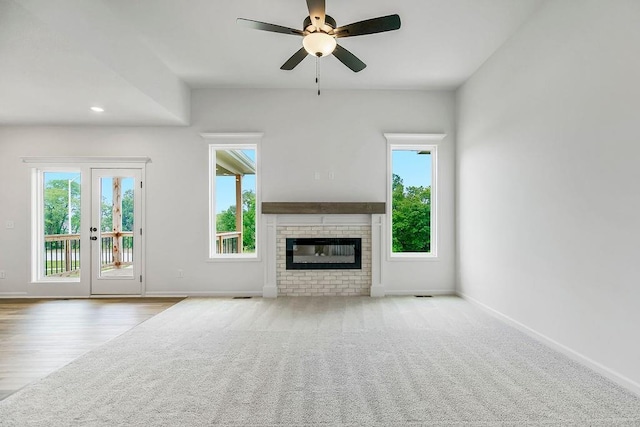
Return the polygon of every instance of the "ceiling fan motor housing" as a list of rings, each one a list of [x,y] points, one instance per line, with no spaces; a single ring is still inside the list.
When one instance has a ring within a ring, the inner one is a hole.
[[[325,15],[325,23],[321,30],[323,32],[328,33],[336,28],[336,22],[330,15]],[[305,18],[303,25],[303,29],[307,32],[311,33],[317,31],[315,25],[313,24],[310,16]]]

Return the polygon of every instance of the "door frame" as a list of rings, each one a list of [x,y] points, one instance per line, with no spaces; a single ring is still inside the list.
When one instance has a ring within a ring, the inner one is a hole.
[[[140,169],[142,188],[140,195],[141,209],[140,226],[143,230],[141,241],[140,271],[142,275],[140,294],[121,296],[138,297],[146,296],[146,164],[152,160],[148,157],[60,157],[38,156],[36,157],[22,157],[21,160],[30,171],[32,180],[27,191],[31,198],[30,209],[31,225],[29,229],[30,250],[28,255],[29,267],[27,291],[21,295],[29,297],[97,298],[104,297],[114,297],[119,295],[91,295],[91,277],[92,273],[90,268],[81,269],[79,279],[42,280],[39,276],[37,259],[40,248],[41,236],[38,235],[40,215],[39,211],[41,204],[38,199],[39,191],[41,185],[38,181],[41,171],[54,169],[79,171],[82,175],[81,184],[82,191],[81,202],[81,248],[80,252],[81,260],[91,260],[90,234],[92,193],[91,169]]]

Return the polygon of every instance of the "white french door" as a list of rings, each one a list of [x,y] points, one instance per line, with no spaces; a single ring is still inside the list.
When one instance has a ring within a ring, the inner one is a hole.
[[[91,295],[140,295],[142,291],[142,175],[141,169],[91,169],[91,181],[92,185],[90,233],[91,257]]]

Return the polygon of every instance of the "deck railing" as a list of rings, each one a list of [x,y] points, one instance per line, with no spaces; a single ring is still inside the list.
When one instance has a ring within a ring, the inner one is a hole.
[[[67,276],[76,273],[80,270],[80,234],[58,234],[45,236],[44,269],[45,276]],[[242,232],[233,232],[216,233],[217,253],[229,254],[242,252]],[[114,265],[113,248],[113,240],[115,236],[113,232],[102,232],[101,237],[101,268]],[[122,236],[121,259],[121,267],[133,264],[133,232],[120,232]]]
[[[80,259],[80,234],[45,235],[44,270],[45,276],[68,276],[78,272],[81,264]],[[113,265],[113,246],[114,232],[103,232],[101,235],[101,267],[105,267]],[[133,264],[133,232],[126,232],[119,233],[122,235],[121,262],[121,267]]]
[[[242,253],[242,232],[233,231],[231,232],[216,233],[216,253],[221,254]]]
[[[114,257],[113,253],[115,233],[113,232],[101,232],[101,249],[100,253],[101,259],[101,265],[102,267],[114,265]],[[133,232],[119,232],[122,237],[121,247],[120,251],[121,255],[121,262],[120,266],[122,267],[133,264]]]
[[[46,235],[44,243],[45,247],[44,258],[45,271],[44,272],[45,276],[61,275],[79,270],[80,266],[80,234],[59,234],[57,235]]]

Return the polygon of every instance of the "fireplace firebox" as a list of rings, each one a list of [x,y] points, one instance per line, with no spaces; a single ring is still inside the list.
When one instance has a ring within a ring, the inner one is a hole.
[[[286,238],[286,270],[295,270],[334,269],[361,269],[361,238]]]

